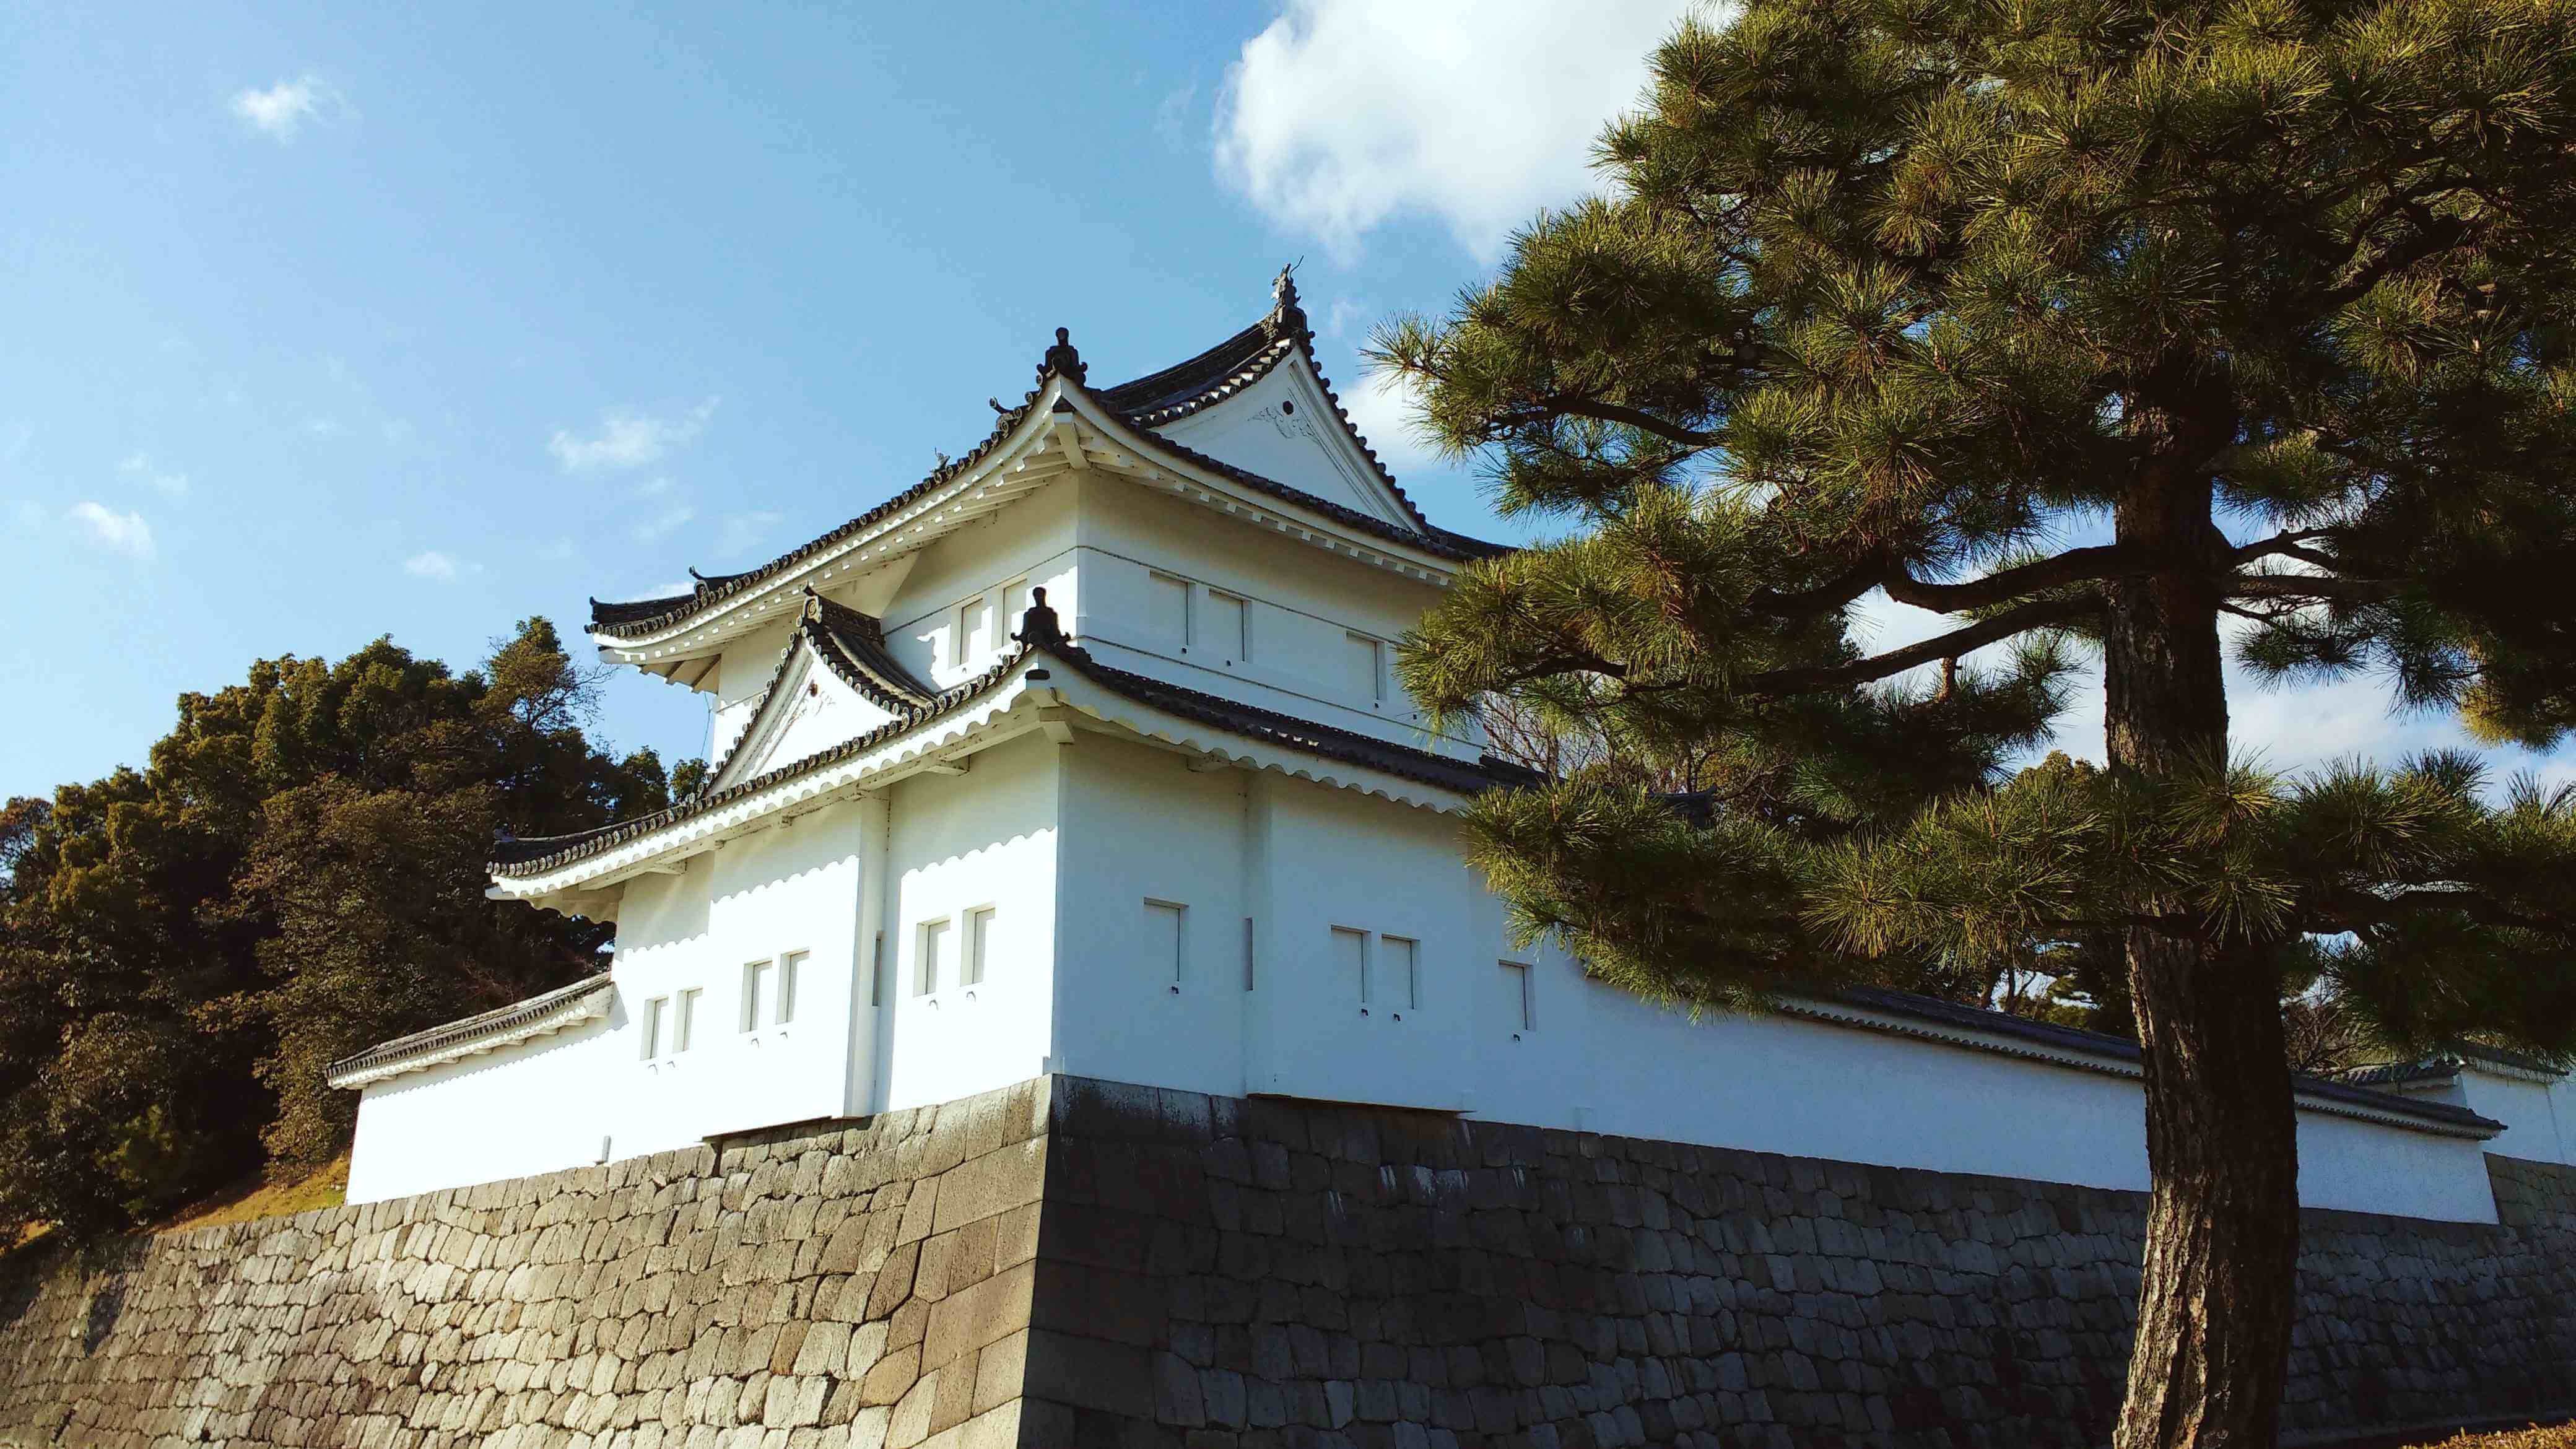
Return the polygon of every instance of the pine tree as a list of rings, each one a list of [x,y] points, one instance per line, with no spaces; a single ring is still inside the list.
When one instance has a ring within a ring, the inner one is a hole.
[[[1407,643],[1406,682],[1442,712],[1502,697],[1629,756],[1482,803],[1470,822],[1476,858],[1531,932],[1555,933],[1609,979],[1661,998],[1720,1004],[1835,983],[1888,958],[2070,962],[2123,986],[2142,1046],[2152,1195],[2139,1333],[2116,1442],[2125,1449],[2272,1443],[2288,1342],[2297,1240],[2295,1123],[2282,1000],[2331,1000],[2345,1026],[2401,1049],[2472,1034],[2552,1054],[2576,1049],[2576,796],[2489,784],[2475,759],[2447,755],[2284,780],[2230,758],[2225,653],[2285,683],[2373,671],[2404,708],[2456,710],[2483,739],[2547,745],[2576,721],[2571,313],[2576,301],[2576,10],[2501,0],[2135,4],[2105,0],[1748,0],[1732,18],[1686,22],[1654,55],[1649,93],[1599,144],[1606,195],[1532,222],[1493,282],[1464,291],[1451,314],[1383,328],[1375,358],[1421,390],[1429,432],[1490,459],[1505,508],[1570,524],[1566,539],[1475,567]],[[1995,771],[2060,708],[2068,671],[2099,656],[2108,768]],[[1853,607],[1880,596],[1952,617],[1931,640],[1868,653],[1849,629]]]

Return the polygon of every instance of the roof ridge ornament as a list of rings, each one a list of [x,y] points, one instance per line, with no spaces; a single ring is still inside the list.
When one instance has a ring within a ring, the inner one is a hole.
[[[1062,375],[1077,386],[1085,384],[1088,370],[1078,351],[1069,341],[1069,328],[1059,326],[1055,329],[1056,343],[1046,351],[1038,376],[1041,385],[1049,374]]]
[[[1293,318],[1302,328],[1304,317],[1293,273],[1302,262],[1301,258],[1284,265],[1273,281],[1274,317],[1283,322]]]
[[[809,621],[820,621],[823,616],[823,599],[810,583],[803,586],[801,591],[804,597],[801,613],[803,619]]]
[[[1032,605],[1022,614],[1021,629],[1010,636],[1015,642],[1032,647],[1042,645],[1060,647],[1067,643],[1056,611],[1046,604],[1046,588],[1040,585],[1031,590]]]

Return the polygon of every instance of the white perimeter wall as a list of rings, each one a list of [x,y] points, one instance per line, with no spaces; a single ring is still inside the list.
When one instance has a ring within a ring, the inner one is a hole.
[[[1057,1070],[1220,1094],[1268,1093],[1458,1110],[1500,1120],[1881,1164],[2138,1189],[2148,1186],[2141,1097],[2134,1079],[1920,1039],[1901,1018],[1871,1030],[1779,1016],[1690,1018],[1587,980],[1568,958],[1509,947],[1503,910],[1459,859],[1454,819],[1309,783],[1240,771],[1192,774],[1177,754],[1089,737],[1064,752],[1067,840]],[[2312,1206],[2469,1221],[2495,1217],[2478,1142],[2302,1110],[2301,1197]],[[1365,933],[1375,966],[1392,964],[1387,938],[1416,942],[1416,990],[1406,995],[1381,972],[1364,1002],[1339,927]],[[1177,980],[1150,899],[1187,906],[1187,947]],[[1255,920],[1247,990],[1243,917]],[[1518,974],[1505,961],[1530,967],[1526,1017]]]
[[[609,1043],[616,1040],[608,1022],[596,1020],[530,1043],[378,1082],[364,1089],[359,1104],[346,1200],[364,1202],[560,1169],[597,1160],[600,1144],[600,1085]]]
[[[2486,1150],[2504,1156],[2576,1165],[2576,1084],[2563,1077],[2551,1085],[2484,1071],[2473,1060],[2460,1072],[2459,1091],[2448,1097],[2476,1112],[2506,1124],[2508,1130],[2489,1142]]]

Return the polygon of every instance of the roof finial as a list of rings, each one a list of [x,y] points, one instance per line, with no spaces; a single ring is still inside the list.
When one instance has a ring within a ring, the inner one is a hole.
[[[1087,379],[1087,364],[1083,363],[1077,349],[1069,342],[1069,329],[1059,326],[1056,330],[1056,343],[1046,351],[1039,375],[1041,384],[1048,373],[1060,374],[1078,386]]]
[[[801,590],[804,600],[801,610],[802,617],[807,620],[820,620],[823,609],[823,600],[811,584],[805,584]]]
[[[1303,315],[1293,275],[1296,269],[1303,262],[1301,258],[1284,266],[1273,280],[1274,314],[1283,318]]]
[[[1042,586],[1031,589],[1032,605],[1022,614],[1021,629],[1010,637],[1025,646],[1063,646],[1066,642],[1056,611],[1046,604],[1046,589]]]

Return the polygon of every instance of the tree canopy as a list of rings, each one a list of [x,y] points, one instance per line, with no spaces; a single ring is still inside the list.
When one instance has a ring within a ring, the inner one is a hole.
[[[355,1101],[323,1085],[322,1066],[377,1041],[517,999],[598,969],[608,926],[486,901],[483,859],[498,824],[539,833],[579,829],[668,802],[666,773],[650,750],[613,759],[583,735],[596,681],[571,662],[550,623],[534,618],[496,646],[482,668],[460,674],[381,639],[335,664],[289,656],[254,663],[244,683],[180,696],[177,727],[152,747],[146,767],[10,803],[0,818],[0,1236],[38,1221],[83,1231],[135,1224],[261,1169],[307,1168],[345,1148]]]
[[[1563,524],[1565,538],[1474,567],[1407,643],[1404,679],[1436,711],[1473,711],[1499,699],[1609,748],[1550,787],[1489,798],[1470,819],[1476,857],[1531,931],[1559,934],[1600,974],[1650,995],[1737,1005],[1886,972],[1897,962],[2116,958],[2146,1057],[2148,1149],[2158,1185],[2124,1445],[2268,1442],[2286,1339],[2295,1237],[2294,1136],[2281,999],[2323,1000],[2393,1050],[2472,1033],[2545,1053],[2576,1050],[2576,795],[2490,781],[2474,758],[2446,755],[2278,778],[2230,755],[2225,656],[2281,685],[2370,671],[2403,709],[2456,711],[2482,739],[2549,745],[2576,723],[2576,607],[2562,583],[2574,547],[2576,10],[2521,1],[1753,0],[1683,25],[1653,56],[1650,91],[1599,142],[1604,195],[1530,223],[1494,279],[1378,334],[1376,360],[1418,387],[1438,441],[1488,458],[1503,507]],[[2005,773],[2063,707],[2070,671],[2100,661],[2108,767]],[[1854,607],[1880,597],[1950,616],[1933,638],[1872,653],[1852,628]]]

